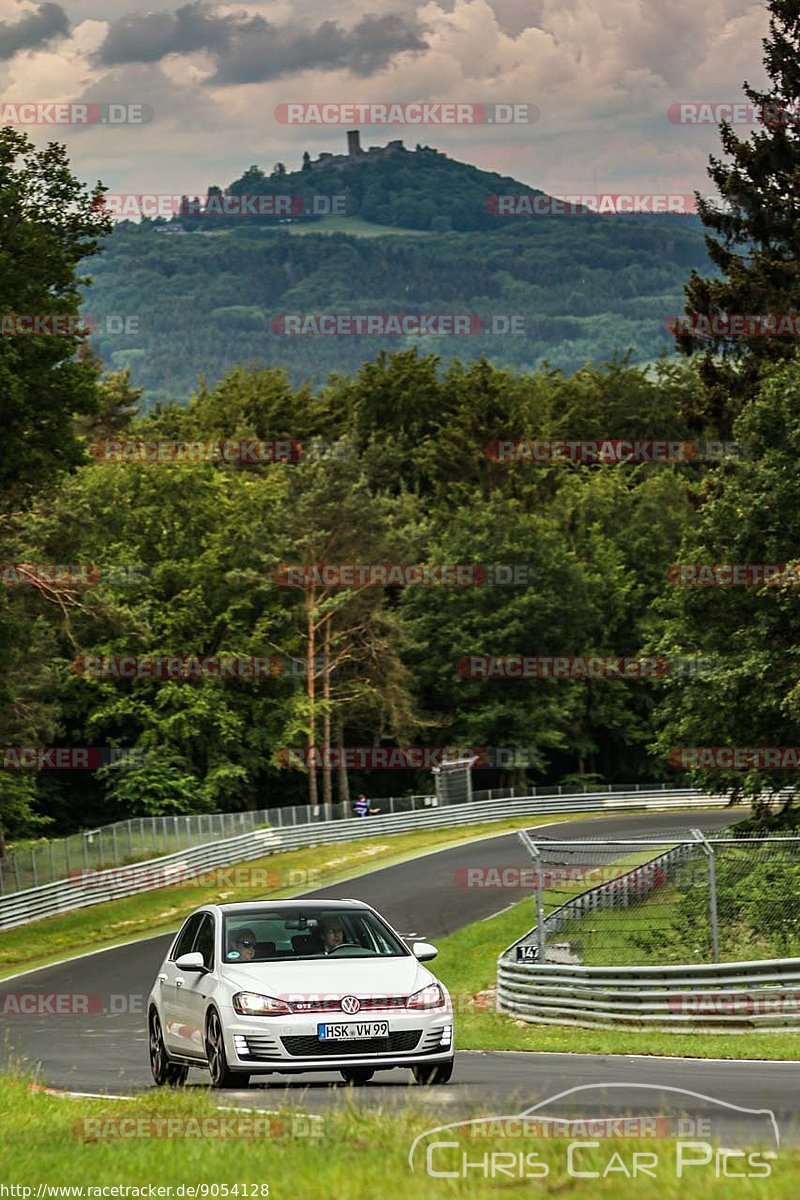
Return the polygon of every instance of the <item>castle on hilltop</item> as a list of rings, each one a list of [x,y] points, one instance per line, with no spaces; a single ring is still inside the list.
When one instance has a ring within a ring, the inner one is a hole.
[[[386,146],[377,146],[364,150],[360,144],[360,130],[348,130],[347,135],[347,154],[336,155],[329,153],[321,153],[317,159],[308,161],[307,166],[312,170],[332,167],[339,168],[357,162],[373,161],[378,158],[389,156],[405,150],[403,141],[399,139],[390,141]]]

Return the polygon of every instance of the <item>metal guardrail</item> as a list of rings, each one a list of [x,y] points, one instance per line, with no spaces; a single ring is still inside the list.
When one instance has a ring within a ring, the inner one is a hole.
[[[619,793],[594,793],[545,797],[533,795],[439,806],[433,804],[414,811],[324,822],[317,821],[278,829],[264,829],[147,861],[97,872],[80,872],[68,879],[0,897],[0,929],[10,928],[56,914],[166,886],[180,878],[190,878],[216,867],[256,859],[275,852],[420,829],[496,821],[517,816],[569,813],[599,813],[618,810],[724,807],[727,803],[725,796],[710,796],[697,789],[632,790]]]
[[[691,1032],[743,1028],[800,1028],[800,959],[777,959],[719,964],[648,967],[594,967],[517,963],[501,958],[498,964],[498,1010],[532,1023],[603,1027],[643,1025]]]
[[[540,956],[541,941],[538,925],[502,952],[497,963],[497,1011],[533,1023],[568,1025],[587,1027],[644,1026],[691,1032],[769,1028],[800,1029],[800,959],[772,959],[723,963],[650,966],[589,966],[542,962]],[[546,934],[558,932],[570,920],[603,908],[623,907],[636,902],[667,880],[701,843],[683,843],[604,884],[585,891],[555,909],[542,922]]]
[[[179,814],[131,818],[89,829],[62,838],[38,840],[23,848],[13,849],[0,862],[0,897],[71,877],[80,871],[99,870],[145,861],[242,835],[260,828],[294,826],[325,818],[323,806],[287,805],[228,813]],[[566,785],[544,785],[525,788],[497,788],[472,792],[472,801],[522,797],[529,795],[545,797],[585,793],[588,789]],[[376,797],[375,802],[382,812],[391,814],[416,810],[437,802],[437,796],[418,794],[395,797]],[[621,793],[640,790],[642,785],[609,784],[594,788],[593,792]],[[352,818],[352,805],[337,802],[332,805],[331,817],[338,820]],[[656,790],[649,785],[644,785],[647,790]]]

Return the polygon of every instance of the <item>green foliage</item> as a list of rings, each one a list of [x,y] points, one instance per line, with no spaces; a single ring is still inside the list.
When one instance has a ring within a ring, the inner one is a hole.
[[[91,344],[107,363],[130,365],[132,384],[145,389],[145,402],[183,400],[201,375],[214,384],[243,362],[285,366],[295,387],[307,381],[320,388],[332,371],[354,375],[365,361],[420,345],[445,359],[489,357],[497,366],[527,372],[548,363],[569,372],[630,348],[634,361],[650,362],[673,350],[665,318],[682,309],[681,291],[687,269],[708,270],[708,261],[696,217],[574,217],[491,218],[494,228],[420,236],[359,237],[341,233],[302,236],[264,228],[252,217],[217,232],[199,230],[178,238],[160,234],[151,223],[122,223],[106,241],[85,306],[101,323],[108,315],[136,317],[139,325],[115,334],[101,327]],[[288,336],[273,331],[270,321],[284,313],[475,313],[485,319],[487,331],[463,336],[431,336],[423,340],[393,336]],[[524,318],[524,333],[491,333],[493,316]]]

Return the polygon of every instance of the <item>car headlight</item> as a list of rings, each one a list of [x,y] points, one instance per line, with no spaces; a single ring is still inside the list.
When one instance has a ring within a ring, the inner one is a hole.
[[[241,1015],[258,1016],[270,1016],[288,1014],[292,1012],[290,1005],[285,1001],[266,995],[247,992],[235,994],[232,1001],[233,1009]]]
[[[442,989],[437,983],[426,987],[409,997],[407,1001],[407,1007],[414,1009],[432,1009],[444,1007],[446,1003],[444,994]]]

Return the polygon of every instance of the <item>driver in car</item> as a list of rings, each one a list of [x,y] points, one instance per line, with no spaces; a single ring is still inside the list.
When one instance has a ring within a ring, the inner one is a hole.
[[[325,918],[320,922],[319,929],[322,940],[322,948],[325,954],[329,954],[341,945],[344,939],[344,931],[341,922],[333,917],[331,918]]]

